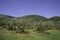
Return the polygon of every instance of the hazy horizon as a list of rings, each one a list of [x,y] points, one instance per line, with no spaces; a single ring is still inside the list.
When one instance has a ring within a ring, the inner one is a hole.
[[[27,15],[38,15],[43,16],[48,18],[51,17],[56,16],[60,16],[60,0],[0,0],[0,14],[11,15],[9,16],[19,17]]]

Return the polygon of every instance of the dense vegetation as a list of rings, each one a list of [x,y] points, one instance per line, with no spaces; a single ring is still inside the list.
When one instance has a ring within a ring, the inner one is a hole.
[[[31,34],[36,33],[37,33],[38,36],[38,33],[46,34],[50,34],[51,33],[46,31],[53,30],[60,31],[60,17],[57,16],[49,18],[46,18],[42,16],[36,15],[29,15],[21,17],[14,17],[6,15],[0,14],[0,28],[8,30],[13,32],[14,31],[17,35],[17,33],[22,34],[20,33],[24,34],[28,34],[33,33]],[[0,29],[0,31],[1,31],[1,30]]]
[[[42,16],[36,15],[29,15],[21,17],[17,17],[17,18],[14,17],[1,14],[0,17],[0,26],[9,30],[13,30],[20,33],[26,33],[26,31],[24,30],[29,29],[34,29],[34,31],[42,32],[46,32],[44,31],[54,29],[56,30],[59,30],[60,28],[60,17],[53,17],[49,19]]]

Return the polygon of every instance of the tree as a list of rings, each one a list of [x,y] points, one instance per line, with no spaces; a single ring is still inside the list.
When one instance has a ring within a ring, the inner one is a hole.
[[[37,31],[40,32],[44,33],[46,30],[46,28],[44,24],[43,26],[44,21],[43,23],[42,21],[38,23],[37,27]]]

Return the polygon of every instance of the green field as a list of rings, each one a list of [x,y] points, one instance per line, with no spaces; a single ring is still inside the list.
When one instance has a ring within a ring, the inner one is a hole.
[[[4,29],[0,29],[0,40],[60,40],[60,31],[50,30],[46,32],[50,32],[50,34],[45,34],[35,33],[37,32],[33,33],[32,32],[29,34],[21,34],[14,32],[16,31],[11,31]]]

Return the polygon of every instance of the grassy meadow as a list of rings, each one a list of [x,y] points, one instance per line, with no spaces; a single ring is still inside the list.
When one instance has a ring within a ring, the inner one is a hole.
[[[14,31],[12,31],[4,29],[0,29],[0,40],[60,40],[60,31],[52,30],[46,31],[51,33],[49,34],[44,34],[38,33],[34,32],[36,33],[31,32],[30,34],[21,34],[17,33]]]

